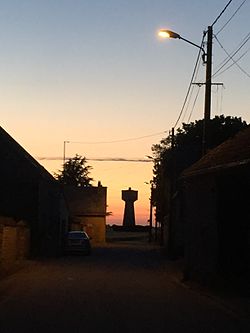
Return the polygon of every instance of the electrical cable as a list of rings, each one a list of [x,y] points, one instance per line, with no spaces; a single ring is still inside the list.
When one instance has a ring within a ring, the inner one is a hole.
[[[231,4],[232,0],[230,0],[218,16],[215,20],[211,26],[213,27],[217,22],[226,10],[229,5]]]
[[[188,122],[189,123],[195,107],[197,100],[198,97],[200,92],[200,88],[199,86],[195,97],[191,111],[189,115],[187,123]]]
[[[192,86],[189,98],[188,99],[184,114],[182,118],[182,122],[184,122],[185,116],[186,118],[187,111],[191,102],[191,100],[193,93],[194,89],[194,85],[192,83]],[[199,62],[197,67],[196,74],[193,80],[194,81],[196,81],[200,66],[201,62],[201,58],[199,58]],[[188,119],[191,117],[189,115]],[[190,121],[186,121],[188,122]]]
[[[163,134],[164,134],[168,131],[163,131],[161,132],[155,133],[148,135],[137,137],[133,138],[123,139],[108,141],[96,141],[92,142],[76,141],[69,141],[70,143],[79,144],[108,144],[124,142],[135,141],[150,137],[157,136]]]
[[[227,67],[222,71],[221,71],[214,76],[213,77],[215,78],[221,75],[228,70],[233,66],[236,64],[234,63],[233,63]],[[248,53],[250,49],[249,49],[244,53],[236,60],[235,61],[236,63],[240,60]],[[244,73],[245,74],[249,77],[250,77],[249,74],[250,73],[247,73],[243,68],[242,70]]]
[[[225,89],[224,85],[223,87],[222,85],[221,94],[220,107],[220,114],[224,114],[222,112],[223,98],[223,89]]]
[[[186,116],[187,112],[187,111],[191,102],[191,100],[193,93],[194,89],[194,85],[192,85],[188,100],[186,105],[185,109],[182,119],[181,123],[182,121],[183,123]],[[195,78],[194,79],[195,81]]]
[[[234,52],[236,52],[239,47],[241,47],[241,46],[249,36],[250,34],[249,32],[238,45],[235,50],[231,52],[230,56],[233,56]],[[217,65],[217,67],[216,72],[218,68],[218,67],[223,66],[224,66],[225,63],[229,61],[228,59],[228,55],[226,58]]]
[[[223,65],[213,74],[213,78],[214,77],[219,74],[221,74],[221,69],[225,67],[225,66],[230,60],[233,61],[233,64],[228,67],[227,69],[233,66],[233,65],[237,65],[238,68],[246,75],[250,78],[250,74],[245,71],[237,62],[238,61],[244,56],[242,55],[236,62],[233,58],[248,41],[249,41],[250,37],[250,33],[248,33],[248,35],[242,40],[244,41],[236,51],[232,52],[234,53],[230,55],[225,49],[221,43],[215,35],[214,36],[214,37],[220,46],[227,55],[228,56],[227,61],[225,61]],[[243,54],[245,55],[248,51]],[[225,72],[225,71],[226,70],[222,71]]]
[[[201,49],[200,49],[197,57],[195,65],[191,78],[189,86],[185,97],[184,100],[183,104],[178,117],[173,127],[175,129],[181,117],[183,112],[188,99],[189,94],[192,86],[193,80],[195,76],[199,62],[200,59]],[[205,35],[205,33],[204,32],[201,44],[202,47],[204,41]]]
[[[217,35],[226,27],[233,18],[238,12],[245,3],[247,0],[244,0],[239,6],[233,14],[228,20],[221,28],[217,33]]]
[[[220,68],[218,69],[217,70],[214,74],[215,76],[231,59],[229,58],[234,56],[235,56],[243,46],[247,43],[250,38],[250,34],[249,32],[246,36],[241,42],[235,51],[233,51],[230,55],[230,57],[228,55],[227,58],[225,58],[221,64]]]

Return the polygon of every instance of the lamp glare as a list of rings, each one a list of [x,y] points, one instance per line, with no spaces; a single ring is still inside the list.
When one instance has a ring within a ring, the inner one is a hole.
[[[165,38],[170,38],[170,34],[166,31],[160,30],[158,34],[160,37]]]

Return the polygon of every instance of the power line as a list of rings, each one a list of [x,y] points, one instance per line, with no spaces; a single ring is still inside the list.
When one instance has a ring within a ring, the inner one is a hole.
[[[228,56],[230,59],[231,61],[232,59],[233,63],[230,67],[233,65],[235,65],[245,74],[250,78],[250,74],[247,73],[233,58],[225,49],[221,43],[216,36],[214,36],[217,41],[218,42],[220,46]],[[249,37],[250,39],[250,36]],[[239,59],[238,60],[239,62]]]
[[[181,109],[178,117],[173,127],[173,128],[177,128],[176,127],[181,117],[183,112],[188,99],[188,98],[192,85],[196,72],[199,62],[201,51],[201,49],[200,49],[197,57],[194,69],[192,75],[187,92]],[[204,32],[201,44],[202,46],[204,41],[205,35],[205,34]]]
[[[247,0],[244,0],[239,6],[236,10],[228,20],[221,28],[217,33],[217,35],[226,27],[233,18],[238,12],[243,5],[244,5]]]
[[[217,22],[226,10],[229,5],[231,4],[232,0],[230,0],[218,16],[215,20],[211,26],[213,27]]]
[[[191,100],[193,93],[194,89],[194,85],[192,85],[192,87],[189,98],[187,104],[186,109],[183,116],[182,120],[184,123],[184,120],[186,116],[187,111],[191,102]],[[199,58],[199,62],[197,67],[196,74],[193,80],[194,81],[196,81],[197,77],[201,62],[201,58]],[[190,116],[187,118],[190,119]],[[190,120],[186,121],[189,122],[189,121]]]
[[[216,110],[217,108],[217,114],[222,114],[222,110],[223,94],[223,89],[225,89],[224,84],[222,87],[221,85],[220,94],[219,91],[219,86],[217,86],[217,105]]]
[[[220,71],[215,77],[217,77],[222,74],[228,70],[233,66],[246,55],[249,51],[249,49],[244,53],[236,60],[235,59],[235,64],[234,62],[223,70],[224,71]],[[242,70],[249,78],[249,75],[246,71],[242,69]]]
[[[198,96],[199,96],[200,88],[199,86],[195,97],[191,111],[189,115],[187,123],[188,121],[188,124],[190,120],[194,110],[197,100]]]
[[[166,133],[168,131],[164,131],[156,133],[155,133],[148,135],[138,137],[123,139],[114,140],[110,141],[92,141],[88,142],[80,141],[69,141],[69,143],[80,144],[99,144],[109,144],[125,142],[141,140],[142,139],[156,136],[161,135]]]
[[[250,33],[248,33],[238,45],[235,50],[231,52],[230,56],[233,56],[236,51],[238,50],[248,37],[249,37]],[[226,58],[217,65],[217,68],[221,66],[222,67],[224,66],[226,62],[229,62],[228,55]]]
[[[250,37],[250,33],[248,33],[244,39],[243,40],[243,41],[237,49],[231,54],[228,53],[223,46],[219,41],[217,37],[215,36],[214,36],[216,40],[220,46],[224,51],[226,53],[228,57],[223,61],[223,65],[221,65],[217,71],[213,74],[213,77],[221,72],[221,69],[225,67],[225,66],[230,60],[234,62],[233,63],[239,67],[242,72],[248,76],[250,75],[245,71],[245,70],[241,68],[233,58],[233,56],[235,56],[245,44],[249,41]],[[239,59],[238,60],[239,62]]]

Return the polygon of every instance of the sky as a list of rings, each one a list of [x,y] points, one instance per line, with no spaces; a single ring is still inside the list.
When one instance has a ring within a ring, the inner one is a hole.
[[[0,0],[0,94],[1,126],[52,174],[62,168],[64,144],[66,158],[74,157],[76,153],[86,157],[93,168],[91,173],[95,186],[99,180],[108,188],[108,208],[113,214],[107,222],[121,224],[124,206],[121,197],[121,191],[129,187],[139,191],[138,200],[135,204],[137,224],[147,224],[149,213],[150,180],[152,179],[152,162],[145,156],[152,156],[151,147],[167,135],[178,119],[189,84],[199,49],[181,40],[161,40],[156,33],[161,27],[172,30],[200,46],[204,30],[215,21],[229,1],[219,0],[204,1],[198,0],[58,0]],[[237,65],[230,60],[213,79],[213,83],[224,83],[212,86],[212,117],[221,114],[238,116],[249,122],[250,88],[250,53],[248,40],[233,57]],[[232,54],[249,36],[250,0],[233,0],[214,25],[213,54],[213,74],[219,69],[227,54]],[[183,112],[177,127],[186,122],[203,118],[204,86],[194,86],[189,102]],[[196,82],[204,82],[205,66],[200,64]],[[135,161],[113,161],[118,158]]]

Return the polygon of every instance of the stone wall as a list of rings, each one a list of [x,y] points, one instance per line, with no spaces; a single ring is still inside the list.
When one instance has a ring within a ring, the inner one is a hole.
[[[17,261],[23,260],[29,256],[30,236],[30,232],[28,228],[25,223],[21,222],[17,223],[13,220],[9,218],[0,218],[0,271],[3,272],[7,271],[13,267]]]

